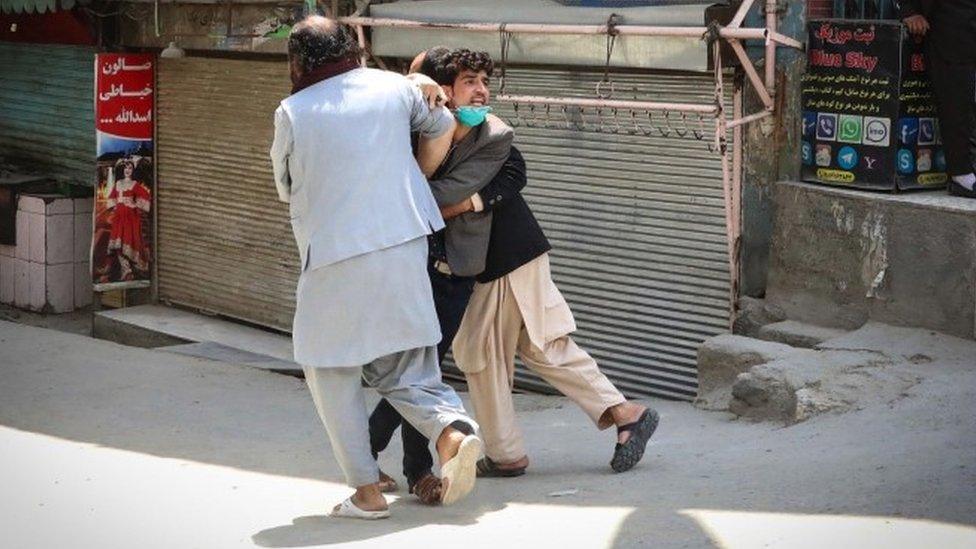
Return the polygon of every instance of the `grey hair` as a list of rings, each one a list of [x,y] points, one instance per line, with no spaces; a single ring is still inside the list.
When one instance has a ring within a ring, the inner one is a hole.
[[[360,55],[361,51],[355,32],[348,26],[321,16],[309,16],[294,26],[289,36],[288,43],[288,51],[289,57],[295,60],[302,71],[307,72],[325,64],[342,60]]]

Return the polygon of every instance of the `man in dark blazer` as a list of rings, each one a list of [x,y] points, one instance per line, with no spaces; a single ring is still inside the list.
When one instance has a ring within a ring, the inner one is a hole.
[[[412,70],[423,73],[441,84],[458,121],[451,148],[442,164],[429,180],[429,185],[446,221],[446,228],[431,236],[429,274],[442,335],[437,351],[442,361],[457,331],[475,283],[474,276],[484,271],[492,222],[493,206],[500,196],[509,196],[510,179],[494,178],[508,159],[513,135],[511,128],[497,117],[485,113],[490,99],[489,80],[493,71],[493,61],[487,53],[437,47],[418,57]],[[428,449],[428,440],[408,423],[403,423],[404,471],[410,492],[417,494],[423,503],[436,504],[440,497],[440,481],[431,472],[433,461]],[[374,456],[386,448],[402,418],[384,399],[377,406],[370,418],[371,445]],[[397,489],[392,479],[384,474],[385,486],[391,490]]]
[[[901,0],[900,14],[911,35],[925,38],[929,72],[937,104],[942,138],[945,148],[947,171],[950,177],[949,193],[958,196],[976,198],[976,150],[976,55],[976,0]]]

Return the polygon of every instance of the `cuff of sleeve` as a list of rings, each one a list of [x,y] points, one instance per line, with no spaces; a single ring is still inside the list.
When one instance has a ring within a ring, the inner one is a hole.
[[[484,204],[479,194],[476,193],[470,197],[470,199],[473,205],[473,212],[480,212],[484,210]]]
[[[453,115],[447,107],[438,107],[430,112],[429,120],[427,126],[420,131],[423,137],[430,138],[437,138],[442,136],[449,131],[453,129],[452,123]]]

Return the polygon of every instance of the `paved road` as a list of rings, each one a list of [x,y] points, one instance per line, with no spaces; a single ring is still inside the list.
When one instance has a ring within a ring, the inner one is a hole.
[[[655,401],[663,420],[643,464],[630,473],[614,476],[608,466],[614,434],[596,431],[570,402],[556,397],[524,396],[517,398],[533,461],[529,474],[519,479],[481,481],[473,497],[452,508],[426,508],[403,493],[392,502],[393,518],[371,524],[326,518],[327,508],[347,495],[309,396],[301,380],[229,364],[117,344],[0,321],[0,548],[181,548],[354,546],[359,547],[717,547],[976,547],[976,398],[976,343],[935,336],[923,345],[932,362],[919,366],[922,381],[898,401],[842,415],[825,415],[792,427],[736,421],[726,414],[702,412],[685,403]],[[398,450],[380,458],[385,470],[397,473]]]

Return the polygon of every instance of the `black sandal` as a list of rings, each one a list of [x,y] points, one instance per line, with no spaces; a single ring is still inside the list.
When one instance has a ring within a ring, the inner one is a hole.
[[[617,427],[618,433],[631,432],[630,438],[624,444],[616,443],[614,455],[610,464],[614,472],[620,473],[631,469],[642,459],[647,443],[658,426],[659,416],[655,410],[648,408],[636,422]]]
[[[512,468],[500,468],[496,462],[485,456],[477,462],[476,467],[477,470],[476,475],[480,478],[508,478],[520,476],[525,473],[526,467]]]

